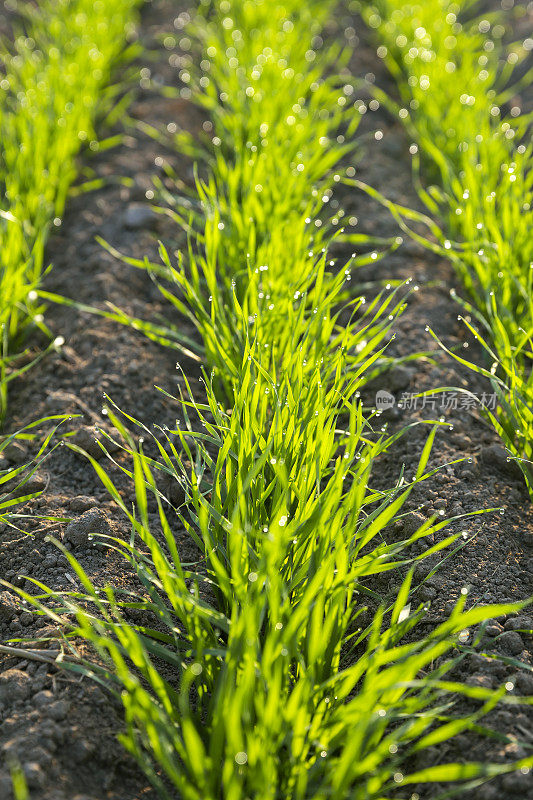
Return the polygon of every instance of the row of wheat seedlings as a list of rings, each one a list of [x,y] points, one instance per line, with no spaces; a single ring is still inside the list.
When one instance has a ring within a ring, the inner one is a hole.
[[[12,41],[3,41],[0,47],[0,182],[1,189],[0,216],[0,420],[5,413],[9,383],[23,371],[10,354],[12,345],[20,345],[26,328],[33,324],[48,332],[43,317],[44,308],[36,293],[44,267],[44,248],[50,228],[60,225],[68,192],[76,173],[75,157],[83,144],[98,149],[93,125],[97,116],[109,112],[113,99],[113,91],[105,88],[109,83],[111,66],[133,52],[124,48],[134,34],[134,11],[140,0],[74,0],[58,2],[46,0],[38,4],[27,2],[18,5]]]
[[[436,179],[439,185],[420,190],[430,212],[444,219],[450,240],[442,240],[443,252],[452,258],[473,305],[466,304],[466,316],[475,318],[473,323],[466,322],[485,347],[489,361],[486,369],[476,369],[491,379],[500,401],[497,412],[488,416],[521,467],[533,498],[533,374],[531,368],[533,352],[533,241],[530,234],[533,217],[533,148],[531,144],[531,114],[521,111],[520,92],[531,80],[531,68],[527,69],[533,39],[508,43],[502,12],[474,16],[471,3],[434,0],[418,6],[399,0],[381,0],[361,7],[367,23],[376,30],[381,43],[378,51],[396,78],[405,107],[400,113],[421,152],[425,178]],[[419,155],[415,154],[415,168],[419,167]]]
[[[432,428],[415,474],[398,476],[398,484],[385,491],[371,487],[374,463],[393,443],[376,418],[364,415],[358,392],[384,361],[384,350],[404,301],[389,291],[368,302],[351,292],[350,272],[356,258],[337,266],[326,253],[335,220],[328,220],[326,199],[335,180],[334,168],[349,148],[340,137],[353,136],[346,81],[332,75],[342,56],[334,46],[319,48],[321,28],[335,7],[333,2],[221,0],[196,17],[186,33],[193,53],[201,46],[202,53],[181,76],[195,99],[211,112],[205,146],[187,142],[207,176],[197,182],[196,214],[176,206],[175,216],[190,232],[190,246],[175,265],[162,247],[162,265],[132,264],[151,268],[167,299],[193,322],[201,335],[206,397],[195,399],[184,375],[186,391],[175,402],[180,421],[157,435],[110,404],[107,413],[129,458],[116,462],[134,481],[136,502],[131,511],[101,463],[91,458],[95,470],[132,525],[131,541],[94,536],[97,544],[115,547],[134,568],[141,584],[138,593],[96,589],[72,555],[65,551],[84,589],[65,598],[40,585],[41,595],[25,598],[63,625],[67,614],[75,616],[69,634],[91,641],[106,664],[75,667],[112,687],[123,703],[127,727],[122,739],[163,797],[202,798],[355,798],[416,797],[418,784],[459,780],[473,785],[509,768],[530,768],[527,758],[514,767],[454,763],[412,770],[413,757],[476,723],[499,699],[516,703],[507,686],[496,692],[464,686],[445,679],[457,659],[458,633],[512,607],[492,606],[465,611],[466,589],[449,619],[420,639],[413,630],[425,612],[412,582],[413,544],[448,524],[431,520],[402,541],[389,534],[415,484],[432,476],[427,464],[438,425]],[[131,321],[150,336],[190,352],[195,343],[183,338],[178,314],[167,326]],[[375,597],[372,576],[397,569],[399,590],[369,613],[364,598]],[[175,535],[181,527],[199,549],[196,563],[182,563]],[[435,554],[456,540],[450,535],[425,553]],[[461,714],[459,698],[471,698],[474,710]],[[130,609],[142,614],[142,622],[131,622]],[[163,492],[169,481],[180,491]]]

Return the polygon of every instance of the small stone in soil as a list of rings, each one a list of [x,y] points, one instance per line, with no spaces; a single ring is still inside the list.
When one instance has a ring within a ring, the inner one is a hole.
[[[1,703],[27,698],[30,692],[30,687],[31,681],[26,672],[14,668],[7,670],[0,674],[0,701]]]
[[[71,499],[69,503],[69,509],[75,512],[84,512],[93,507],[98,506],[98,501],[94,498],[83,495],[79,495]]]
[[[12,491],[12,497],[21,497],[40,492],[46,487],[46,479],[38,474],[34,474],[32,477]]]
[[[482,447],[480,455],[482,462],[487,465],[494,465],[502,472],[513,476],[519,479],[522,475],[520,468],[514,460],[510,460],[508,451],[500,445],[496,444]]]
[[[155,228],[158,218],[156,213],[148,206],[140,204],[133,204],[128,207],[123,216],[123,221],[126,228],[132,230],[136,230],[144,228]]]
[[[488,636],[493,637],[499,636],[503,630],[501,626],[498,623],[494,622],[486,626],[485,632]]]
[[[34,696],[33,701],[38,708],[42,708],[52,703],[54,697],[53,693],[49,690],[41,690]]]
[[[29,788],[37,789],[43,787],[45,782],[45,775],[40,765],[36,762],[26,762],[23,766],[23,771]]]
[[[93,753],[94,747],[89,741],[80,738],[75,740],[71,745],[69,749],[69,754],[75,763],[82,763],[87,761]]]
[[[502,783],[503,788],[515,796],[523,798],[526,798],[531,787],[531,774],[524,774],[520,771],[516,771],[504,776]]]
[[[97,460],[103,458],[105,454],[98,442],[102,442],[103,447],[110,453],[116,452],[120,447],[90,426],[81,426],[69,440],[85,451],[91,456]]]
[[[16,603],[11,595],[7,592],[2,592],[2,598],[0,601],[0,620],[5,621],[10,621],[15,616],[17,611],[17,607]]]
[[[511,617],[505,622],[504,627],[505,630],[518,631],[522,630],[528,632],[533,631],[533,617],[526,615],[517,615],[519,616]]]
[[[514,656],[520,654],[524,648],[524,644],[520,635],[515,631],[506,631],[498,637],[496,641],[496,647],[502,652]]]
[[[521,694],[524,695],[529,696],[533,695],[533,675],[527,672],[520,672],[516,678],[516,686]]]
[[[111,528],[107,517],[103,511],[97,508],[94,508],[87,511],[77,519],[72,521],[67,527],[64,534],[64,539],[75,547],[82,548],[87,546],[89,542],[89,535],[93,533],[111,534]]]
[[[386,373],[386,378],[389,389],[392,393],[403,390],[409,385],[414,373],[414,371],[402,366],[397,366]]]
[[[66,717],[69,710],[69,703],[65,700],[61,699],[52,703],[46,707],[46,715],[55,721],[61,721]]]
[[[481,688],[490,689],[494,688],[494,682],[491,676],[486,674],[476,674],[468,677],[465,682],[468,686]]]
[[[2,451],[2,455],[10,464],[19,465],[30,459],[29,458],[26,448],[20,443],[16,441],[11,441],[6,445]]]
[[[412,512],[406,516],[401,522],[403,522],[403,528],[404,532],[408,535],[412,535],[426,522],[426,518],[422,515],[416,512]]]

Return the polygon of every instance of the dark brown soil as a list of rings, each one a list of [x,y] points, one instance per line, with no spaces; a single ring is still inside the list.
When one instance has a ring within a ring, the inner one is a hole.
[[[462,531],[464,547],[448,559],[434,575],[427,576],[438,561],[429,559],[420,565],[418,598],[431,603],[425,626],[433,625],[448,613],[465,585],[472,603],[519,601],[532,596],[533,514],[525,486],[514,464],[508,462],[498,439],[474,411],[394,408],[382,415],[391,431],[411,421],[444,416],[454,429],[443,429],[437,436],[430,466],[444,465],[438,475],[421,485],[410,502],[404,530],[433,515],[458,517],[444,533]],[[4,656],[0,668],[0,800],[10,797],[8,763],[14,757],[23,764],[34,800],[134,800],[153,797],[147,782],[115,739],[122,726],[121,708],[99,687],[29,659]],[[98,235],[124,253],[157,261],[157,238],[177,247],[181,236],[168,218],[149,214],[147,197],[158,156],[166,157],[183,180],[192,183],[192,165],[137,131],[129,131],[121,147],[86,157],[85,164],[106,181],[102,189],[72,198],[60,230],[50,241],[47,256],[54,267],[45,288],[102,309],[107,300],[139,317],[149,319],[171,313],[147,274],[117,261],[94,240]],[[13,385],[6,432],[51,413],[82,414],[64,427],[82,445],[92,447],[95,423],[105,428],[108,423],[102,413],[102,393],[147,425],[173,425],[177,408],[154,385],[174,393],[181,375],[174,369],[177,355],[196,392],[200,395],[199,364],[116,323],[62,306],[50,306],[46,319],[54,334],[64,336],[66,345]],[[21,528],[31,536],[0,528],[0,578],[34,591],[22,576],[34,577],[59,590],[80,586],[68,564],[47,537],[65,535],[67,522],[43,522],[38,515],[77,519],[92,508],[115,533],[127,535],[127,524],[86,461],[62,446],[39,469],[36,480],[46,487],[42,497],[25,505]],[[475,361],[483,358],[457,320],[458,309],[449,288],[461,291],[449,264],[408,240],[396,253],[360,274],[362,280],[412,279],[419,289],[411,294],[407,311],[398,325],[392,354],[404,356],[436,346],[424,327],[431,326],[449,347],[469,343],[468,353]],[[495,620],[488,635],[472,647],[473,631],[464,649],[469,652],[454,676],[473,685],[493,686],[512,681],[514,696],[533,695],[533,647],[531,637],[516,630],[533,627],[532,614]],[[380,107],[363,115],[359,135],[366,149],[357,166],[357,176],[404,206],[422,208],[411,182],[409,144],[399,123]],[[531,710],[524,705],[494,711],[490,721],[502,738],[490,741],[460,736],[426,756],[424,765],[454,759],[509,761],[532,748]],[[374,385],[396,395],[444,386],[466,387],[478,394],[487,390],[478,377],[437,352],[433,361],[421,359],[397,366]],[[149,65],[154,83],[177,85],[176,69],[169,64],[169,53],[159,45],[158,34],[169,30],[180,9],[171,0],[154,0],[144,13],[140,35],[155,54]],[[146,84],[138,93],[131,110],[132,117],[163,127],[175,120],[195,131],[202,120],[186,100],[165,99]],[[340,36],[346,30],[354,52],[351,71],[395,92],[361,22],[346,16],[330,34]],[[69,535],[70,547],[96,584],[129,585],[132,577],[116,557],[95,547],[81,535]],[[396,236],[399,230],[387,211],[360,192],[340,187],[338,198],[348,217],[358,217],[357,229],[380,236]],[[412,476],[428,430],[421,424],[405,435],[390,457],[379,463],[375,481],[387,487],[397,479],[402,463]],[[2,640],[38,635],[44,630],[12,594],[4,590],[0,607]],[[472,799],[533,798],[531,776],[514,773],[473,791]],[[111,472],[126,502],[132,502],[131,486],[117,468]],[[189,336],[195,336],[187,320],[173,318]],[[438,791],[419,788],[421,799],[434,798]],[[505,509],[471,517],[461,515],[489,508]],[[118,185],[116,176],[131,177],[132,186]],[[191,546],[180,537],[181,551],[186,558]],[[385,597],[393,588],[392,583],[379,586]]]

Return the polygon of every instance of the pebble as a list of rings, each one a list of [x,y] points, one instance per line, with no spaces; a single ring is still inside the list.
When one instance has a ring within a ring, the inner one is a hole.
[[[404,533],[409,536],[413,535],[426,521],[426,518],[421,514],[417,512],[412,512],[402,519]]]
[[[482,462],[487,465],[496,466],[500,471],[518,478],[522,477],[522,473],[517,463],[512,460],[508,460],[509,454],[505,448],[497,444],[482,447],[480,454]]]
[[[432,569],[434,565],[429,557],[427,557],[419,561],[418,561],[415,567],[415,573],[416,577],[423,579],[427,576]]]
[[[518,742],[514,741],[509,743],[503,748],[502,753],[505,759],[519,760],[527,757],[527,752]]]
[[[48,679],[48,675],[49,665],[45,663],[38,667],[32,680],[32,688],[35,693],[43,689]]]
[[[386,373],[386,378],[389,391],[393,393],[406,389],[409,385],[413,376],[414,371],[405,367],[400,365],[393,368]]]
[[[526,672],[520,672],[516,678],[516,685],[521,694],[528,696],[533,696],[533,674]]]
[[[52,703],[54,698],[53,693],[49,690],[41,690],[34,696],[33,701],[38,708],[42,708]]]
[[[5,621],[12,620],[16,613],[17,609],[16,604],[11,595],[7,592],[2,592],[2,598],[0,601],[0,620]]]
[[[38,762],[33,761],[31,762],[26,762],[23,766],[23,771],[29,788],[34,789],[42,788],[45,783],[45,775],[41,767]]]
[[[165,474],[163,481],[162,490],[169,502],[176,507],[180,506],[185,502],[186,494],[184,487],[178,482],[174,476]]]
[[[69,710],[69,702],[63,699],[60,699],[46,706],[46,713],[48,717],[55,721],[60,721],[64,719],[67,715]]]
[[[419,591],[421,599],[425,601],[434,599],[436,597],[437,593],[436,589],[431,586],[427,585],[422,585]]]
[[[89,426],[81,426],[71,438],[69,441],[75,444],[95,459],[98,460],[106,455],[98,443],[100,441],[107,451],[111,453],[115,452],[120,449],[119,445],[116,445],[100,432]]]
[[[475,478],[475,474],[474,470],[468,468],[464,468],[460,473],[462,477],[463,481],[473,481]]]
[[[516,771],[505,775],[502,780],[502,785],[504,789],[512,794],[521,798],[526,798],[531,787],[531,773],[525,774],[519,771]]]
[[[510,631],[524,630],[528,632],[533,631],[533,617],[525,615],[520,615],[511,617],[505,622],[504,627],[505,631],[512,630]]]
[[[494,681],[491,675],[483,674],[476,674],[468,677],[465,682],[467,686],[489,689],[494,689]]]
[[[82,763],[87,761],[92,755],[95,747],[87,740],[79,738],[72,743],[69,749],[69,754],[73,761],[77,763]]]
[[[69,509],[75,512],[84,512],[98,505],[98,501],[94,498],[84,495],[80,495],[71,499],[69,503]]]
[[[88,426],[81,426],[70,439],[70,442],[76,445],[86,452],[91,456],[96,459],[100,458],[104,455],[99,446],[96,439],[96,433],[94,429]]]
[[[40,745],[36,747],[32,747],[31,752],[32,760],[37,763],[47,771],[51,765],[52,759],[50,752]]]
[[[524,643],[519,633],[515,631],[506,631],[498,637],[496,641],[498,649],[502,651],[503,653],[514,656],[520,654],[524,648]]]
[[[490,672],[495,675],[500,679],[505,675],[506,669],[505,665],[499,661],[486,655],[474,653],[470,653],[468,656],[468,664],[473,670],[486,671]]]
[[[37,494],[41,492],[46,488],[47,482],[45,478],[37,474],[35,474],[20,486],[13,490],[12,495],[15,497],[21,497],[33,494]]]
[[[158,216],[149,206],[142,204],[131,204],[126,210],[123,216],[124,225],[127,229],[134,230],[145,228],[154,228],[157,222]]]
[[[112,531],[106,515],[103,511],[97,508],[93,508],[85,512],[77,519],[70,522],[65,531],[64,535],[64,539],[72,544],[76,548],[81,548],[86,547],[89,543],[89,535],[93,533],[98,533],[111,535]]]
[[[23,463],[29,460],[27,449],[19,442],[15,440],[13,440],[7,444],[6,444],[2,452],[3,457],[11,464],[18,465]]]
[[[30,692],[31,684],[31,680],[27,673],[16,668],[12,668],[0,673],[0,702],[3,703],[27,698]]]

